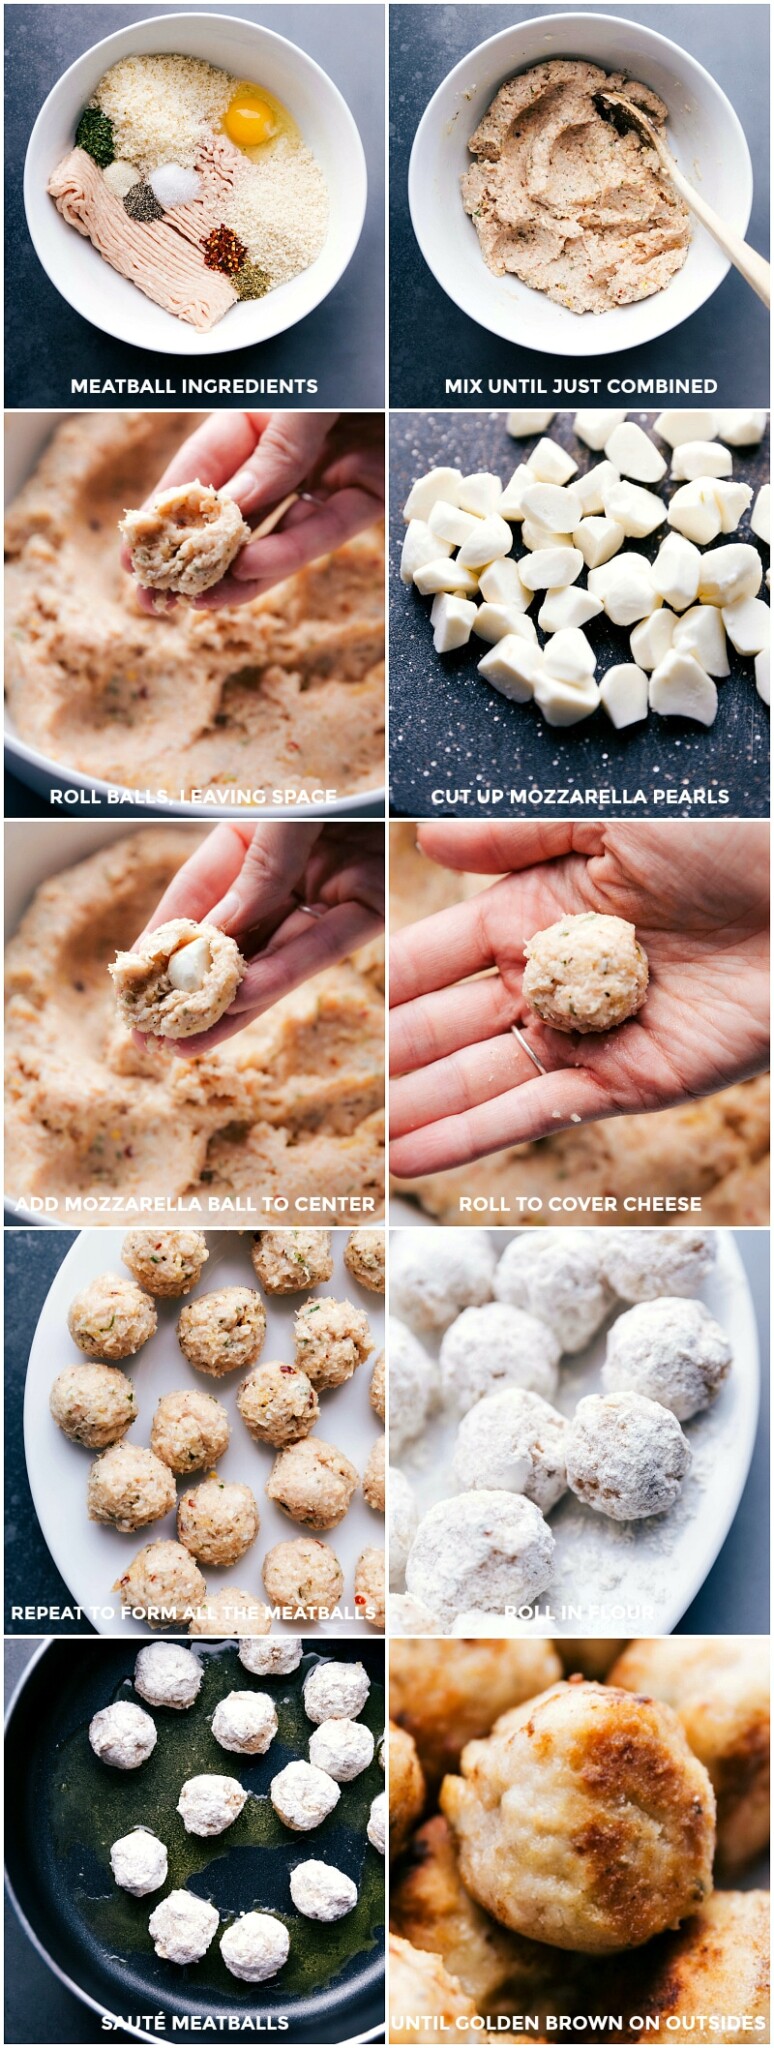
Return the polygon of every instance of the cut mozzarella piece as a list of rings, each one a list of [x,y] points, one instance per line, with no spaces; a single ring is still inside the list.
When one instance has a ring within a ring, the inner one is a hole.
[[[537,635],[534,623],[528,615],[506,604],[485,602],[477,608],[473,630],[481,638],[494,645],[511,633],[537,645]]]
[[[704,546],[716,539],[723,529],[721,511],[716,497],[714,480],[698,479],[680,486],[672,498],[667,514],[668,522],[675,530],[696,544]]]
[[[483,568],[489,563],[509,553],[513,539],[510,527],[507,522],[495,513],[484,519],[475,521],[475,531],[471,532],[460,549],[458,561],[464,566],[473,569]]]
[[[453,595],[441,594],[436,597],[431,610],[431,621],[433,628],[433,642],[436,652],[441,654],[456,650],[469,641],[476,613],[476,607],[470,600]]]
[[[433,534],[426,522],[412,518],[407,527],[401,552],[400,571],[401,581],[411,585],[418,569],[451,553],[451,545],[440,541],[437,535]]]
[[[538,624],[545,634],[549,635],[566,627],[581,627],[603,611],[602,599],[589,591],[569,586],[548,590],[538,614]]]
[[[701,604],[693,607],[675,622],[672,644],[679,651],[691,654],[708,674],[716,679],[724,679],[730,672],[725,635],[721,613],[715,606]]]
[[[546,527],[541,523],[525,516],[521,530],[521,536],[524,547],[531,552],[552,547],[568,547],[572,545],[571,533],[562,534]]]
[[[545,433],[552,423],[557,413],[552,410],[513,410],[508,413],[506,421],[506,430],[512,438],[525,438]]]
[[[660,497],[638,485],[622,479],[606,485],[603,495],[605,514],[622,525],[625,536],[635,538],[645,538],[664,522],[667,516],[666,507]]]
[[[770,610],[765,601],[757,597],[742,597],[731,604],[723,607],[721,617],[726,633],[737,653],[745,657],[753,656],[768,649],[770,642]]]
[[[602,450],[614,429],[625,422],[627,417],[627,411],[601,410],[577,411],[573,424],[573,430],[576,436],[595,453]]]
[[[756,689],[763,702],[770,707],[770,653],[767,648],[756,655],[754,664]]]
[[[616,625],[627,627],[648,616],[662,603],[653,583],[650,565],[645,557],[634,551],[626,551],[598,569],[589,572],[588,585],[593,595],[600,598],[608,618]]]
[[[643,484],[658,483],[666,473],[666,461],[644,430],[634,422],[626,421],[615,426],[605,443],[605,454],[623,476]]]
[[[501,604],[526,612],[532,597],[522,583],[518,563],[511,558],[502,558],[484,567],[479,580],[479,590],[482,598],[488,603]]]
[[[588,677],[579,685],[566,683],[550,676],[543,668],[535,684],[535,700],[548,724],[557,727],[570,726],[592,715],[600,704],[600,693],[595,681]]]
[[[733,461],[730,450],[720,442],[698,440],[681,444],[673,454],[671,473],[676,480],[694,480],[707,477],[718,479],[732,477]]]
[[[674,449],[684,443],[701,439],[708,441],[715,439],[719,431],[718,422],[723,416],[710,411],[671,410],[660,413],[654,423],[654,431]]]
[[[603,565],[621,548],[625,536],[623,528],[618,522],[608,517],[592,515],[582,520],[573,531],[572,538],[574,544],[580,551],[588,568],[593,568]]]
[[[649,702],[652,709],[664,716],[682,716],[708,726],[713,723],[717,712],[717,690],[715,684],[692,656],[672,649],[651,675],[649,687]]]
[[[633,629],[630,636],[630,647],[635,664],[646,671],[651,671],[659,665],[672,646],[677,621],[673,613],[665,608],[661,608],[639,622]]]
[[[750,518],[750,529],[765,545],[770,546],[770,487],[767,483],[759,489]]]
[[[531,591],[540,589],[565,587],[576,580],[583,566],[583,557],[577,548],[560,546],[538,550],[520,562],[520,575],[525,587]]]
[[[407,522],[413,518],[426,520],[435,503],[440,499],[457,504],[459,489],[463,480],[461,471],[455,468],[439,467],[428,472],[417,480],[412,487],[403,509],[403,517]]]
[[[502,491],[495,509],[500,517],[513,522],[521,520],[524,516],[523,505],[523,493],[526,488],[534,484],[534,477],[525,464],[519,464]]]
[[[599,687],[600,700],[605,711],[616,729],[622,729],[647,717],[648,709],[648,678],[643,669],[633,663],[620,663],[612,666],[601,680]]]
[[[429,530],[441,539],[455,547],[460,547],[473,531],[481,525],[481,520],[469,512],[464,511],[447,501],[440,498],[430,511],[427,523]]]
[[[543,526],[552,534],[571,532],[581,516],[580,505],[573,486],[565,487],[532,481],[524,490],[522,500],[525,516]]]
[[[619,474],[612,463],[606,460],[596,464],[583,475],[575,478],[572,485],[573,494],[580,501],[582,516],[602,514],[604,510],[604,491],[608,485],[621,480]]]
[[[558,680],[573,684],[582,684],[587,677],[595,675],[596,656],[585,634],[579,628],[563,628],[553,635],[543,653],[544,668],[547,673]]]
[[[767,413],[762,410],[743,411],[739,409],[733,410],[721,409],[716,414],[717,430],[723,441],[732,447],[759,445],[766,430],[767,420]]]
[[[680,533],[675,532],[667,536],[661,545],[652,567],[652,577],[656,590],[674,610],[681,611],[694,603],[698,593],[701,562],[701,556],[697,547]]]
[[[533,697],[538,677],[542,671],[543,657],[539,648],[514,633],[503,638],[478,662],[478,673],[502,694],[515,702],[527,702]]]
[[[469,571],[461,567],[458,559],[441,558],[421,566],[414,574],[414,584],[423,596],[446,592],[461,595],[473,595],[478,587],[476,577]]]
[[[713,482],[713,487],[721,518],[721,532],[732,533],[736,531],[743,515],[750,505],[753,495],[752,488],[744,484],[721,479]]]
[[[499,501],[502,491],[502,485],[499,477],[489,472],[478,472],[464,477],[458,496],[459,505],[465,511],[482,518],[498,510]]]
[[[728,543],[710,550],[701,559],[698,596],[702,602],[721,607],[728,606],[740,598],[757,596],[762,580],[762,565],[756,549],[749,543]]]
[[[533,477],[536,481],[560,485],[566,484],[577,471],[577,464],[565,449],[551,439],[541,439],[528,459],[528,465]]]

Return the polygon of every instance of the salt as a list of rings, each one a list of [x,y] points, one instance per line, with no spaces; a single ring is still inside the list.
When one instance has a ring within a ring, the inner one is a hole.
[[[198,197],[201,187],[200,177],[195,171],[174,162],[167,162],[150,172],[148,180],[155,197],[164,210],[170,210],[178,206],[190,203]]]

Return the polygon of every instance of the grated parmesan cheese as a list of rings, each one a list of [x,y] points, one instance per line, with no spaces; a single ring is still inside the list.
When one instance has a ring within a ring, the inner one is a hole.
[[[306,145],[281,135],[257,162],[244,156],[236,168],[228,221],[248,247],[250,257],[270,273],[272,288],[286,282],[310,265],[319,254],[327,234],[329,206],[327,189],[321,168]]]
[[[113,123],[115,156],[128,159],[145,173],[170,160],[186,167],[194,167],[204,130],[220,123],[239,82],[224,70],[198,58],[171,54],[138,56],[121,59],[107,71],[95,89],[91,104],[101,109]]]

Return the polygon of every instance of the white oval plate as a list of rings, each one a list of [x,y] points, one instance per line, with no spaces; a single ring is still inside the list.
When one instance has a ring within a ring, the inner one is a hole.
[[[124,1230],[85,1230],[69,1250],[50,1289],[38,1321],[27,1368],[24,1409],[25,1454],[33,1500],[45,1540],[75,1603],[84,1609],[99,1634],[148,1636],[145,1623],[122,1617],[111,1588],[144,1543],[176,1536],[174,1513],[128,1536],[87,1519],[86,1489],[92,1452],[68,1440],[50,1417],[49,1393],[58,1371],[82,1358],[68,1333],[66,1315],[74,1295],[99,1274],[110,1270],[132,1278],[120,1257]],[[263,1493],[275,1453],[251,1439],[236,1406],[236,1394],[244,1374],[236,1371],[219,1381],[194,1371],[182,1355],[176,1337],[176,1320],[184,1303],[221,1287],[237,1284],[259,1287],[250,1259],[250,1232],[206,1231],[210,1256],[197,1286],[179,1300],[158,1300],[158,1331],[136,1356],[120,1362],[136,1388],[140,1418],[125,1440],[147,1446],[155,1407],[161,1394],[193,1385],[212,1393],[228,1408],[232,1440],[217,1469],[225,1479],[247,1482],[256,1494],[262,1524],[255,1544],[234,1567],[204,1570],[209,1592],[230,1583],[265,1598],[259,1566],[273,1544],[310,1533],[284,1515]],[[375,1350],[346,1385],[322,1396],[316,1434],[345,1453],[361,1473],[381,1427],[369,1401],[370,1372],[384,1341],[383,1297],[361,1289],[342,1264],[347,1231],[333,1232],[334,1272],[331,1281],[311,1294],[351,1299],[368,1314]],[[359,1490],[343,1523],[323,1535],[340,1560],[345,1583],[341,1618],[303,1628],[306,1635],[372,1634],[369,1624],[356,1617],[353,1601],[354,1568],[361,1549],[383,1545],[384,1519],[368,1508]],[[270,1297],[259,1288],[268,1315],[262,1358],[293,1360],[292,1317],[308,1293]],[[274,1622],[274,1633],[297,1633],[298,1626]],[[198,1472],[186,1483],[195,1485],[207,1475]]]
[[[728,1333],[734,1347],[734,1365],[721,1395],[710,1410],[682,1425],[693,1451],[693,1462],[678,1503],[669,1514],[634,1523],[618,1523],[585,1507],[568,1492],[548,1518],[556,1543],[554,1576],[534,1621],[487,1617],[481,1633],[593,1636],[665,1635],[672,1632],[703,1584],[724,1543],[739,1506],[754,1450],[759,1400],[759,1352],[756,1319],[748,1282],[732,1231],[717,1230],[717,1266],[699,1296]],[[422,1440],[401,1461],[423,1513],[434,1503],[457,1492],[450,1475],[457,1423],[443,1414],[431,1420]],[[585,1352],[562,1360],[559,1391],[552,1404],[569,1417],[582,1397],[601,1391],[601,1371],[611,1319]],[[420,1332],[422,1344],[436,1358],[440,1341]],[[518,1232],[492,1232],[501,1250]]]

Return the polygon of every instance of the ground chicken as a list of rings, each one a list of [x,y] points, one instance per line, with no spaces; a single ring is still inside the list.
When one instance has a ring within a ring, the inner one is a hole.
[[[119,1015],[126,1028],[154,1038],[181,1040],[211,1028],[227,1011],[244,976],[246,965],[234,940],[214,926],[178,917],[147,931],[130,952],[119,952],[108,970],[113,980]]]
[[[368,1505],[377,1512],[384,1514],[385,1510],[385,1439],[383,1435],[372,1447],[364,1471],[362,1485],[364,1497]]]
[[[340,1562],[328,1544],[310,1537],[283,1542],[272,1547],[263,1561],[263,1580],[268,1597],[283,1619],[293,1620],[297,1618],[312,1621],[329,1618],[335,1613],[343,1591],[344,1580]]]
[[[72,1365],[63,1369],[52,1386],[49,1403],[52,1417],[68,1438],[89,1448],[98,1449],[118,1442],[137,1418],[138,1411],[135,1391],[128,1377],[120,1368],[96,1363]]]
[[[649,974],[647,957],[636,937],[635,927],[621,918],[589,912],[566,916],[525,942],[526,965],[522,984],[525,1001],[544,1023],[564,1033],[596,1033],[610,1030],[641,1009],[647,994]]]
[[[261,1599],[241,1588],[227,1586],[210,1595],[192,1617],[189,1632],[192,1636],[233,1637],[265,1636],[269,1633],[272,1623],[271,1611]]]
[[[297,1362],[318,1391],[340,1385],[351,1377],[359,1364],[365,1361],[374,1348],[366,1315],[346,1300],[340,1302],[328,1297],[306,1302],[296,1313],[294,1329]]]
[[[179,1540],[201,1563],[219,1566],[231,1566],[241,1558],[256,1538],[260,1524],[256,1501],[250,1487],[241,1482],[225,1482],[213,1477],[181,1495],[178,1507],[177,1523]]]
[[[333,1272],[330,1230],[294,1228],[262,1231],[254,1235],[251,1254],[255,1273],[268,1294],[282,1295],[308,1290],[329,1280]]]
[[[229,1418],[225,1407],[214,1397],[195,1387],[163,1395],[158,1404],[151,1428],[151,1449],[174,1472],[184,1475],[214,1465],[227,1449],[230,1436]]]
[[[361,1618],[383,1633],[385,1626],[385,1559],[383,1549],[368,1547],[361,1552],[355,1568],[354,1589],[355,1606]]]
[[[132,572],[143,587],[192,599],[221,580],[244,545],[251,539],[251,530],[234,500],[212,485],[196,479],[158,492],[152,500],[138,509],[127,509],[118,524],[131,558]]]
[[[182,1310],[177,1325],[178,1339],[181,1349],[191,1365],[201,1372],[218,1377],[238,1369],[244,1370],[258,1360],[266,1329],[266,1315],[258,1292],[245,1287],[231,1286],[200,1297]]]
[[[293,1443],[309,1434],[319,1418],[319,1401],[315,1390],[305,1372],[292,1363],[279,1361],[265,1361],[257,1365],[239,1387],[237,1395],[237,1406],[244,1422],[256,1441],[269,1443],[277,1449]]]
[[[385,1234],[383,1230],[373,1229],[355,1229],[349,1235],[344,1253],[344,1263],[354,1279],[367,1290],[383,1294],[385,1290]]]
[[[359,1483],[359,1475],[349,1460],[333,1446],[313,1436],[302,1440],[283,1450],[275,1460],[266,1488],[267,1496],[274,1501],[293,1519],[315,1530],[325,1530],[335,1527],[346,1515],[353,1495]]]
[[[139,1618],[144,1618],[152,1628],[164,1628],[189,1622],[206,1595],[206,1583],[194,1560],[182,1545],[172,1540],[160,1540],[143,1547],[112,1589],[121,1595],[122,1606]]]
[[[176,1501],[174,1478],[166,1465],[149,1449],[122,1442],[109,1448],[92,1463],[87,1490],[88,1515],[91,1520],[110,1524],[123,1533],[130,1533],[162,1518],[174,1508]]]
[[[121,1256],[137,1282],[156,1298],[176,1298],[189,1293],[200,1277],[209,1255],[204,1234],[197,1229],[152,1231],[132,1230],[123,1239]]]
[[[378,1356],[374,1365],[371,1379],[369,1395],[370,1403],[380,1420],[384,1423],[386,1416],[386,1363],[384,1350]]]
[[[88,1356],[100,1361],[114,1361],[135,1354],[155,1332],[157,1325],[156,1303],[134,1282],[108,1272],[95,1279],[75,1297],[68,1312],[68,1329],[78,1348]]]

